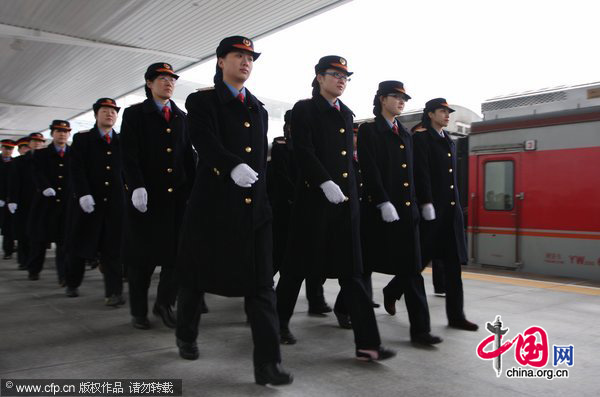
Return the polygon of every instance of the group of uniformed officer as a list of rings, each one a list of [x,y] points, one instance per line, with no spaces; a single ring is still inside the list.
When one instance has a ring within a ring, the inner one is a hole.
[[[263,104],[245,86],[258,56],[251,39],[241,36],[223,38],[216,50],[217,61],[213,87],[191,94],[186,100],[187,115],[171,100],[178,77],[169,63],[152,63],[144,74],[146,101],[125,108],[120,135],[113,128],[120,109],[112,98],[100,98],[93,106],[96,123],[91,130],[78,132],[69,147],[70,122],[55,119],[50,126],[52,143],[41,149],[45,137],[36,132],[18,141],[3,140],[0,186],[5,259],[11,257],[17,239],[19,267],[28,270],[31,281],[39,278],[48,244],[55,242],[58,278],[68,297],[78,297],[87,261],[98,260],[105,282],[105,304],[116,307],[124,304],[123,289],[124,269],[127,273],[132,326],[148,330],[148,292],[155,267],[162,266],[153,311],[168,327],[175,328],[180,357],[194,361],[200,356],[196,342],[201,315],[209,311],[204,302],[204,293],[245,298],[245,309],[254,342],[254,371],[256,384],[290,384],[294,377],[281,366],[280,343],[293,344],[297,340],[288,328],[301,285],[306,278],[310,313],[324,315],[332,310],[324,300],[322,283],[328,278],[338,279],[340,291],[333,311],[342,327],[354,330],[357,360],[384,360],[396,354],[382,345],[374,313],[370,277],[373,271],[395,276],[383,290],[385,311],[394,316],[396,300],[405,295],[412,342],[431,345],[442,341],[430,333],[430,320],[421,271],[430,259],[441,259],[445,275],[449,326],[473,331],[478,327],[464,318],[460,265],[466,261],[464,231],[456,186],[456,156],[453,142],[444,130],[451,109],[442,97],[426,102],[421,127],[413,137],[397,119],[409,97],[400,81],[380,82],[373,102],[375,121],[362,124],[355,136],[352,112],[340,99],[352,74],[344,57],[325,56],[315,65],[312,98],[299,101],[286,116],[285,136],[274,140],[271,164],[267,167],[268,116]],[[276,291],[273,287],[273,274],[281,273]],[[12,147],[18,146],[21,156],[12,159]]]

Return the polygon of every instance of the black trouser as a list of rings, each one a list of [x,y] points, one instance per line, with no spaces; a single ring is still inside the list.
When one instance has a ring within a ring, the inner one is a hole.
[[[15,250],[15,246],[14,235],[12,224],[12,219],[4,219],[3,222],[4,224],[2,229],[3,241],[3,251],[5,256],[9,256],[13,254]],[[5,218],[12,215],[5,213],[4,216]]]
[[[443,263],[440,259],[433,259],[431,267],[432,267],[432,277],[434,289],[434,293],[445,293],[445,281]]]
[[[45,260],[46,250],[48,247],[48,242],[32,241],[30,243],[27,268],[30,274],[39,274],[43,268]],[[55,256],[56,268],[59,281],[65,280],[66,266],[66,261],[67,257],[66,252],[66,248],[64,242],[57,242],[56,247]]]
[[[320,305],[325,303],[324,291],[323,286],[325,279],[318,277],[310,276],[305,278],[305,284],[306,296],[310,307]]]
[[[105,297],[109,297],[113,295],[121,295],[123,289],[122,266],[119,260],[106,258],[101,256],[100,260],[105,286]],[[70,255],[67,267],[66,278],[67,287],[71,289],[78,288],[81,284],[84,276],[86,264],[86,259],[75,255]]]
[[[28,238],[23,238],[18,240],[17,245],[17,262],[22,266],[27,267],[28,265],[29,253],[30,247],[30,243]]]
[[[254,346],[253,360],[255,366],[267,363],[281,363],[279,340],[279,323],[275,306],[276,296],[271,286],[259,287],[255,295],[245,297],[245,309],[251,329]],[[194,342],[198,335],[198,328],[201,316],[200,304],[203,298],[203,293],[195,289],[185,286],[181,286],[179,293],[177,307],[177,322],[176,337],[186,342]]]
[[[345,303],[343,306],[349,308],[349,314],[352,320],[356,349],[369,349],[378,348],[381,343],[371,299],[368,294],[361,277],[344,277],[338,279],[341,288],[340,293]],[[277,287],[277,308],[279,316],[280,327],[284,328],[289,326],[289,322],[292,316],[302,282],[304,277],[300,274],[293,271],[284,271],[281,275]]]
[[[410,332],[412,336],[422,333],[430,333],[430,317],[424,284],[424,280],[421,274],[417,273],[418,274],[394,276],[388,284],[383,290],[384,295],[394,298],[398,300],[404,295],[410,323]]]
[[[136,263],[135,265],[131,264],[128,267],[128,274],[129,294],[131,315],[135,317],[146,317],[148,312],[148,291],[150,286],[152,275],[156,267],[155,265],[147,265]],[[175,268],[172,266],[166,267],[164,265],[161,269],[159,283],[157,289],[156,305],[173,305],[177,297],[178,285]]]

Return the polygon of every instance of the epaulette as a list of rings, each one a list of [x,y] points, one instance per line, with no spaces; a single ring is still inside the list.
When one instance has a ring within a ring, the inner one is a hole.
[[[79,133],[86,133],[90,132],[89,128],[88,130],[83,130],[76,132]]]
[[[209,87],[204,87],[196,89],[197,92],[212,90],[214,90],[215,87],[213,86],[207,86]]]
[[[420,127],[414,130],[415,134],[417,132],[422,132],[427,131],[427,129],[423,127]]]
[[[284,144],[285,146],[286,142],[285,137],[276,137],[273,142],[279,144]]]

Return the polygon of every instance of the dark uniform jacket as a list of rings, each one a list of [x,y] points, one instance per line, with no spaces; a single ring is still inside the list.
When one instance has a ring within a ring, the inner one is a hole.
[[[168,123],[153,100],[148,99],[143,102],[131,106],[124,110],[120,137],[122,163],[126,187],[126,201],[124,223],[122,255],[123,262],[128,265],[151,265],[174,266],[181,222],[195,172],[195,163],[193,151],[188,135],[186,115],[171,100],[171,117]],[[131,197],[134,190],[143,186],[148,194],[147,212],[141,213],[132,204]]]
[[[359,129],[358,145],[360,161],[365,192],[362,217],[362,236],[365,266],[369,270],[388,274],[401,275],[413,274],[421,271],[421,261],[419,237],[419,212],[417,204],[413,176],[413,143],[409,133],[400,123],[398,136],[394,133],[385,119],[378,115],[373,122],[362,124]],[[389,223],[383,221],[378,205],[388,201],[393,204],[401,220]]]
[[[13,217],[8,210],[8,188],[10,171],[13,160],[5,162],[0,158],[0,200],[6,201],[5,202],[4,208],[0,208],[0,225],[3,235],[8,236],[12,236],[12,221]]]
[[[74,135],[71,147],[71,167],[72,189],[69,212],[70,219],[69,246],[69,251],[74,255],[85,258],[94,258],[100,249],[103,235],[108,237],[110,244],[105,245],[109,250],[104,254],[112,258],[118,258],[120,254],[125,198],[121,162],[121,145],[119,136],[114,130],[109,144],[98,130],[96,125],[90,131],[81,131]],[[83,211],[79,203],[79,198],[90,194],[95,201],[94,211],[88,214]]]
[[[432,203],[435,210],[436,219],[429,221],[423,220],[421,224],[421,237],[424,265],[431,259],[443,259],[444,251],[448,249],[446,244],[454,244],[460,263],[467,263],[467,254],[463,215],[459,199],[456,172],[456,148],[454,143],[445,131],[443,138],[432,128],[416,132],[413,136],[415,151],[415,179],[417,199],[420,206],[427,203]]]
[[[65,238],[65,232],[67,212],[67,207],[70,185],[69,167],[70,159],[70,148],[65,146],[64,156],[61,157],[51,142],[48,147],[34,151],[32,155],[32,171],[33,179],[36,189],[32,203],[28,226],[28,231],[30,239],[37,242],[53,242],[62,243]],[[43,196],[42,192],[48,188],[53,188],[57,195],[49,197]]]
[[[28,238],[27,233],[27,229],[30,213],[31,205],[36,189],[33,181],[32,168],[32,150],[23,155],[15,158],[11,163],[9,178],[9,182],[7,203],[17,203],[17,208],[13,222],[15,236],[16,240]]]
[[[295,192],[297,176],[297,170],[294,158],[292,143],[283,137],[278,137],[273,140],[271,151],[271,160],[268,165],[267,181],[267,185],[270,202],[273,210],[273,248],[274,266],[276,271],[282,266],[285,256],[292,205],[295,197]]]
[[[206,292],[227,296],[241,296],[250,295],[259,287],[272,285],[272,263],[256,263],[255,258],[255,231],[259,228],[270,224],[272,213],[266,191],[266,164],[268,115],[261,102],[246,89],[245,104],[235,98],[223,82],[218,82],[214,88],[191,94],[185,103],[189,114],[190,136],[198,152],[198,165],[196,178],[182,228],[182,236],[179,254],[179,262],[184,282],[192,282],[194,287]],[[249,188],[238,187],[230,176],[232,169],[243,162],[258,173],[258,180]]]
[[[291,129],[296,159],[299,170],[296,199],[293,208],[290,229],[289,249],[287,257],[286,271],[303,271],[305,275],[321,276],[331,278],[354,276],[362,274],[362,266],[360,236],[360,215],[357,182],[353,165],[353,112],[340,101],[340,112],[331,106],[320,94],[310,99],[297,102],[292,111]],[[337,205],[329,202],[320,186],[323,182],[331,180],[339,186],[348,200]]]

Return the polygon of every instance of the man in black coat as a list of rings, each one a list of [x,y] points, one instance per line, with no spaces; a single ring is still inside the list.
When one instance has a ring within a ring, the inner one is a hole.
[[[222,39],[216,51],[217,61],[214,87],[190,95],[185,103],[189,114],[190,136],[199,156],[198,172],[187,208],[183,225],[179,255],[181,286],[178,299],[177,342],[181,358],[195,360],[199,355],[196,342],[201,314],[202,293],[206,292],[226,296],[244,296],[246,313],[251,327],[254,346],[254,370],[256,383],[277,385],[290,384],[294,378],[280,366],[278,323],[273,286],[271,210],[266,190],[266,170],[268,117],[264,105],[243,86],[251,74],[254,60],[261,54],[255,52],[251,40],[240,35]]]
[[[13,218],[6,205],[8,192],[8,180],[12,158],[13,151],[16,146],[16,142],[10,139],[4,139],[0,141],[1,158],[0,165],[0,222],[3,239],[3,247],[4,255],[3,259],[11,259],[15,248],[13,228],[12,222]]]
[[[66,213],[70,184],[69,168],[70,154],[70,149],[67,144],[71,130],[69,122],[64,120],[54,120],[50,126],[52,141],[47,147],[33,152],[32,157],[32,173],[36,191],[33,197],[30,216],[28,222],[28,234],[30,238],[30,252],[28,262],[29,280],[37,280],[44,264],[47,246],[52,242],[56,243],[56,255],[55,259],[58,281],[61,286],[65,286],[66,256],[65,240],[66,234]]]
[[[122,264],[120,260],[122,231],[122,220],[124,208],[124,189],[121,162],[121,146],[119,137],[113,127],[117,119],[119,108],[112,98],[100,98],[93,106],[96,123],[92,130],[75,133],[71,147],[71,164],[72,192],[69,205],[69,229],[68,244],[69,258],[66,276],[67,287],[66,294],[70,297],[78,296],[78,288],[83,280],[86,259],[93,259],[99,257],[105,285],[105,305],[114,307],[126,303],[122,296],[123,284]]]
[[[373,102],[374,107],[375,121],[361,124],[359,131],[358,152],[367,196],[362,219],[363,256],[366,270],[395,275],[383,290],[385,310],[391,315],[396,315],[395,302],[404,294],[410,322],[410,330],[411,340],[415,343],[430,345],[440,343],[442,339],[430,334],[430,317],[422,274],[419,235],[419,213],[416,201],[413,176],[413,144],[409,131],[395,118],[402,113],[406,101],[411,98],[405,91],[403,83],[398,81],[385,81],[380,83]]]
[[[177,295],[177,280],[175,270],[175,263],[180,227],[195,171],[193,149],[188,136],[186,114],[171,100],[177,77],[169,63],[156,63],[149,66],[145,74],[147,100],[125,109],[120,133],[121,155],[126,187],[126,200],[122,252],[122,259],[128,271],[130,306],[133,326],[138,329],[150,329],[148,317],[148,291],[155,266],[162,266],[153,313],[161,317],[166,327],[175,328],[176,322],[172,309]]]
[[[273,209],[273,233],[274,273],[278,272],[284,261],[287,244],[291,211],[295,197],[295,191],[297,176],[297,168],[295,162],[290,130],[291,116],[291,110],[287,110],[284,117],[284,136],[274,138],[271,149],[271,159],[267,167],[267,187],[271,205]],[[306,294],[309,305],[309,314],[318,315],[323,315],[332,311],[331,307],[327,304],[324,297],[323,286],[324,279],[317,277],[308,277],[305,281]]]
[[[345,58],[337,56],[325,56],[316,64],[312,98],[297,102],[292,111],[292,137],[299,171],[296,196],[291,221],[288,257],[277,286],[277,303],[282,333],[290,333],[289,324],[303,278],[307,276],[317,276],[338,279],[352,322],[355,337],[356,357],[361,360],[382,360],[393,356],[395,352],[382,347],[372,304],[362,280],[363,269],[361,255],[359,197],[352,161],[353,147],[353,112],[338,99],[344,91],[350,75]]]
[[[31,141],[30,136],[26,136],[17,141],[18,150],[20,155],[14,159],[11,163],[9,171],[8,182],[7,208],[12,216],[13,230],[14,235],[17,242],[17,261],[19,264],[19,270],[27,270],[28,259],[29,255],[29,239],[27,235],[27,227],[31,203],[35,190],[31,167],[31,155],[30,150],[42,147],[44,140],[35,139]]]
[[[466,242],[462,211],[458,195],[456,171],[456,148],[448,133],[443,128],[449,124],[449,114],[454,111],[443,98],[436,98],[427,102],[422,115],[422,128],[415,130],[414,139],[415,168],[414,173],[417,199],[422,215],[421,232],[422,264],[426,265],[432,259],[442,259],[446,286],[446,311],[450,327],[472,331],[476,331],[479,327],[465,318],[461,272],[461,265],[467,262]]]

